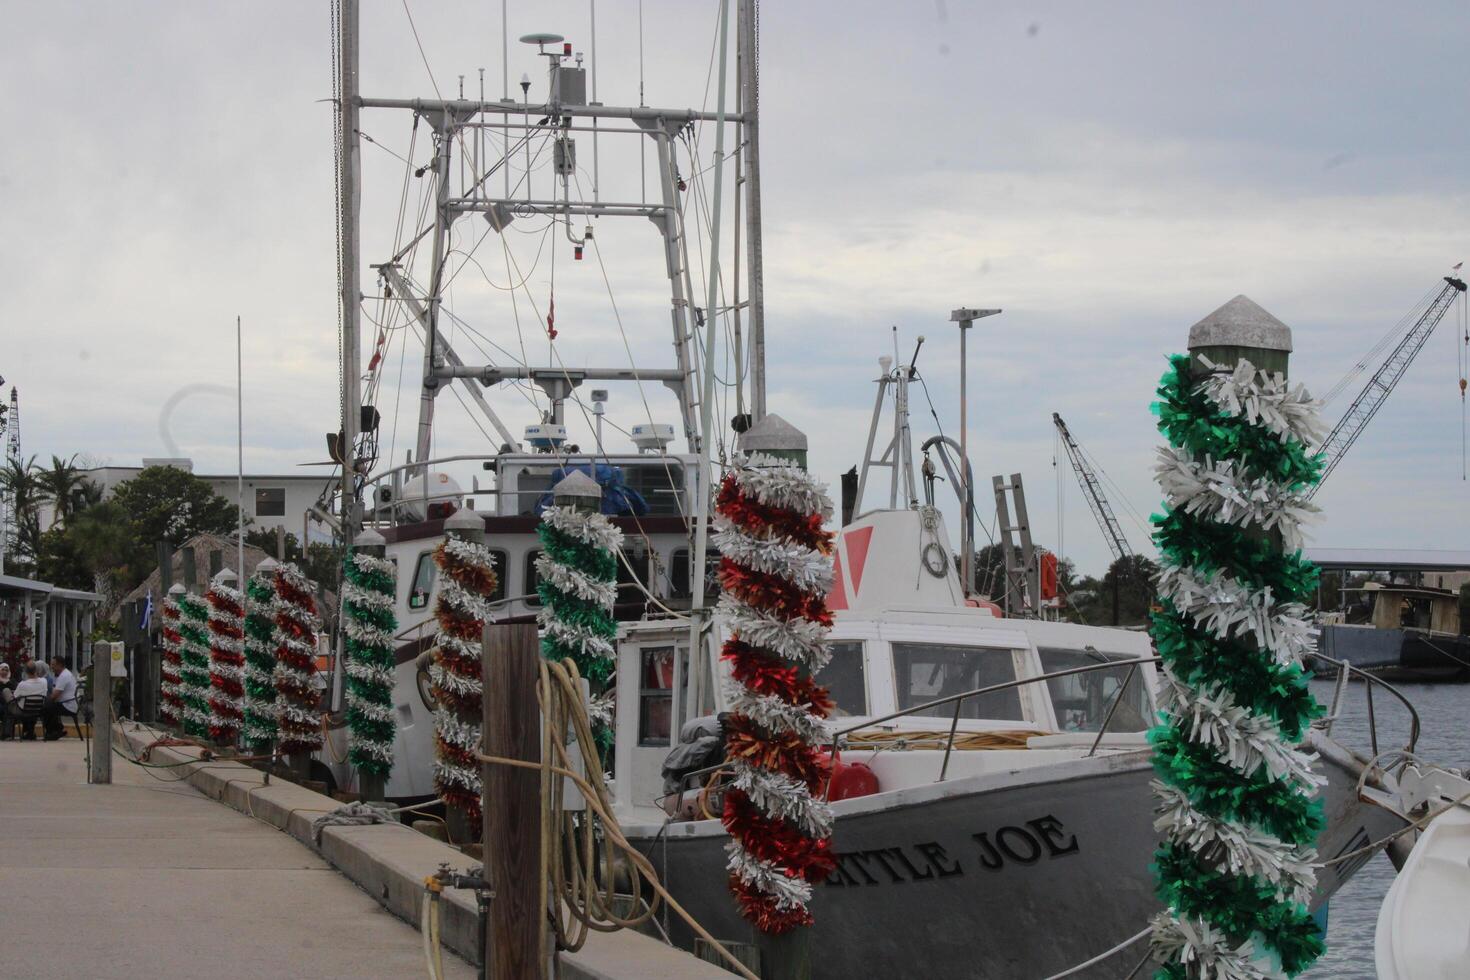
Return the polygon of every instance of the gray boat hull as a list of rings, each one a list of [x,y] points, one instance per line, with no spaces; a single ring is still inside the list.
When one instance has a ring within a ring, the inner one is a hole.
[[[839,868],[813,895],[815,977],[988,977],[1038,980],[1080,963],[1138,933],[1158,909],[1150,866],[1158,838],[1152,827],[1149,756],[1147,750],[971,778],[835,804],[833,843]],[[671,825],[665,834],[653,837],[653,828],[636,828],[628,835],[652,858],[676,898],[716,937],[749,943],[753,931],[739,916],[725,883],[725,834],[713,820]],[[1322,767],[1330,781],[1323,795],[1327,826],[1318,846],[1324,858],[1346,853],[1403,825],[1390,811],[1357,801],[1355,762],[1340,747],[1326,742]],[[1120,977],[1137,964],[1145,949],[1143,941],[1082,976]],[[1315,906],[1320,906],[1367,857],[1321,871]],[[692,948],[692,935],[671,915],[668,926],[675,943]]]

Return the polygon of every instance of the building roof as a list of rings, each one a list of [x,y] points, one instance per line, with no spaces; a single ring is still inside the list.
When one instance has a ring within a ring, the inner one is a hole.
[[[200,534],[183,543],[172,555],[172,581],[180,584],[183,580],[184,554],[186,550],[193,550],[196,573],[196,588],[202,591],[208,588],[210,576],[209,556],[214,550],[222,553],[224,567],[234,568],[237,563],[237,547],[234,539],[212,534]],[[163,593],[160,572],[156,567],[146,579],[119,601],[123,604],[142,599],[151,591],[156,601],[161,600]],[[247,544],[244,549],[245,579],[249,577],[260,563],[271,556],[259,548]]]
[[[1470,570],[1470,551],[1463,550],[1342,548],[1307,548],[1304,556],[1322,569],[1361,571],[1455,571]]]

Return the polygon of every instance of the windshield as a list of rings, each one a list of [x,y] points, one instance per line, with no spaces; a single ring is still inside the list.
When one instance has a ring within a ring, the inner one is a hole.
[[[829,644],[831,659],[813,678],[816,683],[826,688],[835,705],[828,717],[839,718],[868,715],[868,709],[863,646],[862,641],[834,641]]]
[[[1140,732],[1150,727],[1146,683],[1141,670],[1128,682],[1130,667],[1118,666],[1047,680],[1048,689],[1060,729],[1069,732],[1097,732],[1101,727],[1111,706],[1126,682],[1127,686],[1107,726],[1107,732]],[[1039,648],[1043,671],[1047,673],[1127,658],[1095,651]]]
[[[1016,680],[1013,652],[1007,649],[924,643],[896,643],[892,645],[898,707],[906,709],[937,699]],[[959,718],[1024,721],[1019,691],[1014,687],[965,699],[960,703]],[[915,712],[919,716],[953,718],[955,710],[954,703],[948,703]]]

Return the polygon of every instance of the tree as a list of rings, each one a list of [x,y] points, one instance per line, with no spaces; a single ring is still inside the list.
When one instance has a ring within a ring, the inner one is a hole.
[[[84,499],[85,489],[90,483],[75,464],[75,454],[68,461],[52,454],[50,469],[40,468],[36,478],[47,498],[52,504],[50,527],[54,527],[59,523],[64,526],[80,506]]]
[[[310,542],[303,553],[299,539],[292,533],[286,532],[284,536],[284,553],[286,561],[296,563],[301,567],[304,574],[314,582],[333,589],[337,587],[343,551],[337,543]],[[245,535],[246,544],[256,547],[274,557],[277,553],[277,533],[275,528],[257,528],[248,530]]]
[[[153,466],[142,469],[134,478],[118,484],[112,498],[127,515],[140,542],[149,549],[159,540],[166,540],[171,548],[176,548],[186,540],[199,534],[233,535],[240,519],[236,506],[214,492],[206,482],[181,469],[165,466]]]
[[[126,510],[115,500],[108,500],[87,508],[76,514],[66,532],[92,577],[92,588],[109,595],[120,594],[145,578],[154,563],[155,552],[148,541],[140,537]]]
[[[21,565],[33,566],[40,548],[39,506],[48,500],[45,488],[39,478],[34,455],[27,462],[8,458],[0,470],[0,485],[9,495],[12,521],[15,529],[15,550],[8,560]]]

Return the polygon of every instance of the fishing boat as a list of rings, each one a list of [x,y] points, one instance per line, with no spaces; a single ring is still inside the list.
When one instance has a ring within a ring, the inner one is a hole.
[[[706,541],[715,455],[726,461],[783,423],[766,409],[754,3],[740,0],[735,28],[738,82],[734,108],[726,106],[722,44],[717,106],[693,111],[598,103],[594,70],[557,34],[522,37],[547,63],[546,99],[531,104],[527,78],[521,99],[378,99],[342,92],[343,109],[406,110],[430,132],[430,146],[406,153],[408,173],[431,174],[427,226],[399,228],[394,253],[378,265],[380,334],[368,372],[357,371],[353,342],[344,349],[344,400],[366,409],[337,437],[346,491],[332,511],[381,534],[398,572],[394,766],[385,791],[391,801],[432,799],[435,701],[427,654],[435,639],[431,613],[441,589],[432,556],[451,521],[482,527],[497,568],[496,622],[536,617],[537,514],[557,480],[580,469],[602,486],[602,509],[625,534],[619,575],[613,767],[615,810],[628,838],[647,852],[675,897],[720,939],[750,938],[727,888],[725,828],[714,818],[720,787],[718,717],[728,706],[719,649],[729,630],[715,609]],[[864,468],[836,541],[831,662],[816,676],[837,702],[831,787],[837,867],[814,898],[816,976],[907,975],[919,963],[930,976],[1048,976],[1109,949],[1143,943],[1141,930],[1157,907],[1149,866],[1156,845],[1147,730],[1156,714],[1157,660],[1144,633],[1006,616],[972,591],[973,533],[954,548],[940,507],[916,494],[906,390],[915,368],[883,360]],[[669,294],[674,366],[628,365],[572,368],[557,350],[551,296],[533,323],[552,354],[540,365],[512,358],[516,337],[502,337],[500,363],[468,364],[453,343],[474,335],[447,303],[455,222],[474,214],[503,240],[514,222],[535,220],[578,261],[605,236],[584,222],[635,216],[657,229]],[[1390,804],[1393,781],[1320,727],[1308,739],[1325,779],[1323,857],[1348,855],[1404,823]],[[381,450],[375,396],[389,328],[424,338],[416,445],[401,464]],[[652,151],[655,194],[615,199],[594,172],[584,194],[577,148],[627,134]],[[436,398],[450,388],[467,396],[489,443],[452,456],[431,454]],[[634,451],[605,452],[600,432],[607,396],[582,400],[584,382],[636,385],[643,412],[626,426]],[[487,387],[518,385],[534,406],[531,421],[517,437],[483,397]],[[735,275],[722,279],[719,173],[734,168]],[[658,422],[645,386],[652,382],[674,393],[687,449],[674,453],[675,426]],[[723,338],[735,380],[718,426],[712,394],[716,344]],[[1361,863],[1357,857],[1323,867],[1313,901],[1320,908]],[[888,506],[863,509],[872,467],[890,467]],[[573,444],[566,424],[580,412],[597,434],[587,448]],[[890,412],[894,436],[887,453],[872,459],[873,435]],[[709,259],[702,304],[690,252]],[[340,724],[322,762],[346,757]],[[551,162],[539,196],[532,188],[542,150]],[[664,924],[674,943],[695,945],[677,921]],[[709,167],[699,159],[700,130],[715,149]],[[968,491],[960,496],[964,531],[974,514]],[[359,133],[355,114],[341,126],[349,146]],[[350,784],[350,766],[331,764],[338,785]],[[961,450],[950,472],[971,472]],[[341,663],[332,688],[340,706]]]

